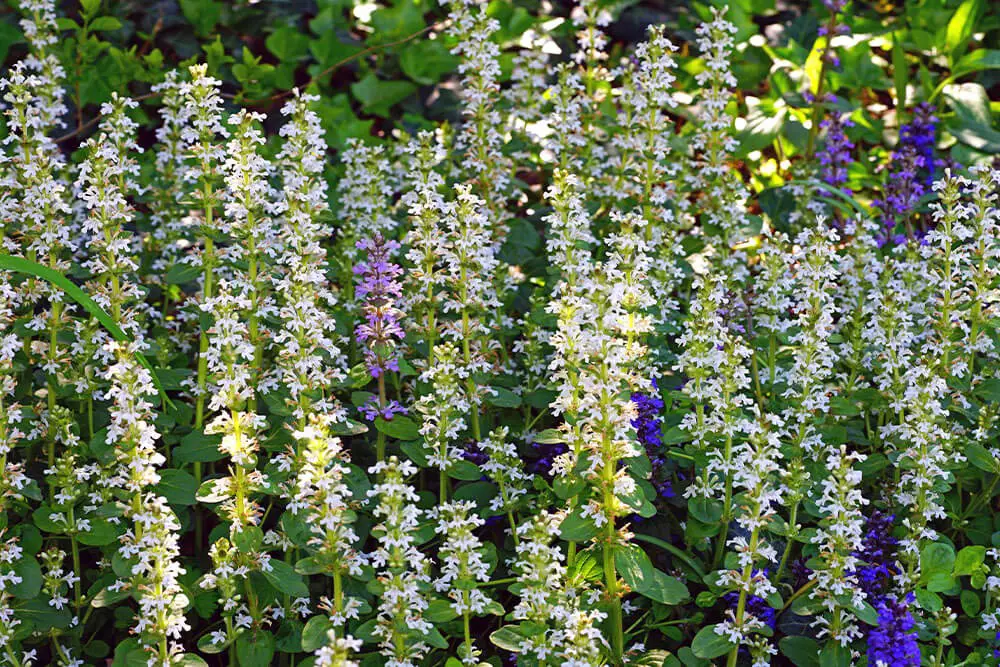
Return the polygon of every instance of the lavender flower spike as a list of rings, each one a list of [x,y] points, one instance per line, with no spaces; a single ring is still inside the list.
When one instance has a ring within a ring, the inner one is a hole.
[[[920,663],[920,652],[917,640],[916,624],[908,605],[913,602],[912,594],[900,601],[888,598],[877,606],[879,625],[868,634],[868,663],[874,667],[918,667]]]
[[[378,378],[387,370],[398,371],[398,359],[396,349],[397,340],[403,338],[404,334],[399,322],[403,313],[397,306],[401,293],[401,284],[397,279],[402,273],[402,269],[389,258],[400,247],[397,242],[385,239],[377,232],[373,237],[359,241],[356,245],[360,250],[367,251],[367,261],[361,262],[354,268],[354,272],[361,277],[357,290],[357,297],[364,300],[362,311],[365,321],[356,327],[355,334],[358,342],[365,347],[365,361],[372,378]]]
[[[392,254],[400,248],[399,243],[386,239],[378,232],[370,238],[357,242],[356,248],[367,252],[367,260],[359,262],[354,268],[354,273],[361,277],[355,294],[363,301],[362,310],[364,321],[355,328],[356,340],[364,347],[365,361],[368,370],[373,378],[380,379],[386,371],[399,371],[397,342],[405,336],[400,322],[403,313],[398,307],[402,286],[398,279],[403,270],[391,260]],[[360,409],[364,417],[372,422],[377,416],[390,421],[395,413],[406,413],[405,409],[395,400],[386,402],[384,397],[372,396]]]

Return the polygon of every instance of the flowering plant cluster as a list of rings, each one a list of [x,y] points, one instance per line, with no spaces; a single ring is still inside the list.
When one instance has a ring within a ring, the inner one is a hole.
[[[628,54],[616,51],[605,4],[588,0],[513,41],[504,32],[498,3],[445,2],[443,29],[426,38],[456,60],[460,117],[329,148],[314,82],[257,106],[230,92],[211,57],[169,70],[138,100],[127,86],[111,92],[75,153],[59,137],[81,96],[57,46],[69,20],[51,0],[20,0],[27,54],[0,77],[5,132],[0,160],[0,665],[138,665],[546,667],[762,665],[906,667],[1000,664],[1000,255],[1000,172],[985,153],[945,154],[938,140],[939,110],[907,96],[905,52],[891,55],[899,89],[895,147],[884,153],[884,184],[856,177],[867,118],[835,97],[849,60],[848,2],[827,0],[812,63],[796,86],[799,139],[772,138],[784,182],[748,167],[743,146],[752,117],[740,89],[740,28],[725,9],[707,9],[690,35],[657,23]],[[948,22],[956,47],[979,4],[969,1]],[[1000,64],[991,50],[955,67],[951,79]],[[88,27],[101,3],[84,1]]]

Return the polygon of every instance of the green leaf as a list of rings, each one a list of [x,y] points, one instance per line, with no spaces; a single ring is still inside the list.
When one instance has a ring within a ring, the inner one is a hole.
[[[956,556],[953,547],[947,544],[941,543],[934,543],[926,545],[921,551],[920,558],[920,570],[922,575],[926,576],[937,573],[946,573],[950,574],[956,561]]]
[[[534,435],[533,442],[540,444],[550,444],[563,443],[566,441],[563,433],[557,429],[546,429]]]
[[[978,594],[976,592],[968,590],[963,590],[960,594],[960,602],[962,609],[966,616],[970,617],[974,617],[978,615],[981,609],[981,601]]]
[[[337,422],[330,425],[330,433],[337,435],[358,435],[368,432],[369,428],[364,424],[353,420],[348,419],[342,422]]]
[[[948,129],[953,136],[962,143],[979,152],[989,154],[1000,153],[1000,132],[981,124],[972,122],[967,122],[961,125],[957,125],[953,123],[948,123]]]
[[[95,608],[101,608],[113,606],[119,602],[130,597],[131,593],[127,590],[122,589],[114,591],[107,587],[105,587],[98,592],[91,601],[91,606]]]
[[[196,500],[201,503],[210,504],[214,504],[224,502],[229,496],[229,492],[224,484],[220,489],[218,483],[221,478],[213,477],[202,482],[196,492]]]
[[[375,618],[359,625],[352,634],[357,638],[366,643],[377,643],[379,640],[373,633],[377,626]]]
[[[134,638],[128,638],[118,643],[114,649],[114,660],[113,667],[121,667],[128,664],[128,656],[134,651],[141,650],[138,639]]]
[[[791,636],[783,638],[779,643],[780,652],[787,657],[797,667],[819,667],[819,644],[812,638],[801,636]]]
[[[8,583],[6,590],[15,597],[21,599],[30,599],[35,597],[39,594],[42,584],[41,568],[37,560],[32,556],[22,555],[13,569],[14,573],[22,580],[15,583]]]
[[[310,594],[308,588],[301,575],[295,572],[291,565],[281,560],[273,558],[270,561],[271,570],[262,572],[265,578],[279,591],[292,597],[306,597]]]
[[[992,124],[992,117],[989,94],[982,84],[971,82],[947,85],[943,90],[946,101],[956,113],[957,117],[950,125],[966,126],[971,125],[979,125],[989,128]]]
[[[448,642],[437,628],[432,627],[430,632],[426,634],[423,638],[429,645],[443,650],[448,648]]]
[[[298,653],[302,652],[302,645],[301,640],[304,624],[295,619],[290,619],[281,623],[275,634],[275,642],[276,652],[283,653]]]
[[[501,649],[515,653],[519,653],[526,638],[514,626],[504,626],[490,634],[490,639],[493,644]]]
[[[362,139],[369,136],[374,121],[357,118],[348,95],[344,93],[328,98],[324,97],[313,105],[320,117],[322,126],[326,135],[326,139],[333,148],[342,148],[349,138]]]
[[[422,13],[418,3],[408,1],[394,3],[395,6],[381,7],[371,15],[371,22],[374,30],[367,41],[369,45],[384,44],[405,38],[424,28],[424,23]]]
[[[573,475],[560,475],[553,480],[552,486],[555,493],[559,498],[564,500],[577,495],[585,489],[587,485],[587,480],[579,476]]]
[[[95,32],[119,30],[122,26],[120,20],[112,16],[103,16],[97,18],[90,22],[89,27],[90,30]]]
[[[48,600],[41,597],[36,597],[13,606],[16,617],[23,622],[30,622],[34,625],[33,629],[37,632],[46,632],[51,629],[65,629],[69,627],[72,621],[72,616],[68,607],[59,610],[49,605]]]
[[[405,441],[400,444],[400,451],[404,454],[416,465],[421,468],[425,468],[429,467],[429,462],[427,458],[429,450],[424,447],[423,443],[414,441]]]
[[[518,395],[506,388],[495,386],[490,386],[485,389],[486,397],[485,401],[497,407],[516,408],[521,405],[521,400]]]
[[[233,543],[241,552],[248,553],[255,552],[259,550],[263,542],[263,532],[259,526],[248,526],[233,535],[232,539]]]
[[[436,624],[448,622],[458,618],[458,614],[454,609],[450,601],[441,599],[434,599],[429,602],[427,610],[424,612],[424,616],[431,622]]]
[[[634,485],[630,493],[617,496],[619,500],[640,516],[644,518],[650,518],[656,514],[656,508],[649,500],[645,489],[649,490],[650,497],[655,497],[655,492],[647,481],[643,480]]]
[[[951,57],[958,55],[957,51],[965,47],[973,32],[983,8],[983,0],[965,0],[958,8],[947,25],[945,36],[945,51]]]
[[[265,41],[266,48],[280,61],[297,61],[307,54],[309,50],[309,37],[299,32],[293,27],[288,24],[277,29],[269,35]]]
[[[976,442],[971,442],[966,444],[964,453],[968,461],[974,466],[979,469],[989,473],[996,473],[1000,472],[1000,465],[994,455],[987,450],[984,446]]]
[[[974,390],[974,394],[992,402],[1000,402],[1000,379],[994,378],[988,378],[976,386]]]
[[[218,654],[228,649],[232,641],[215,642],[211,633],[205,633],[197,640],[197,649],[203,653],[211,655]]]
[[[160,482],[156,485],[157,492],[165,498],[172,505],[186,506],[196,504],[197,483],[193,476],[185,471],[171,468],[160,471]]]
[[[454,492],[454,500],[472,501],[476,503],[477,507],[486,507],[492,499],[497,496],[498,489],[496,485],[490,482],[484,481],[474,481],[470,484],[462,485]]]
[[[301,642],[303,651],[311,653],[327,643],[327,633],[332,627],[329,617],[321,614],[310,618],[306,624],[302,632]]]
[[[878,619],[877,612],[871,604],[867,602],[863,602],[860,606],[853,609],[855,616],[869,625],[876,626],[878,625]]]
[[[118,526],[105,519],[90,519],[90,529],[86,531],[82,531],[77,534],[77,540],[82,544],[90,546],[104,546],[116,542],[120,533]]]
[[[978,49],[967,54],[958,60],[952,69],[951,77],[957,78],[974,72],[993,69],[1000,69],[1000,50],[994,49]]]
[[[951,574],[957,557],[952,546],[942,543],[934,543],[926,546],[922,549],[920,557],[921,583],[925,584],[928,590],[934,592],[942,592],[954,587],[955,581]]]
[[[804,67],[805,73],[808,78],[810,92],[814,94],[818,93],[820,82],[820,76],[823,64],[822,57],[827,41],[827,36],[819,36],[815,41],[805,63]]]
[[[294,568],[297,573],[307,576],[328,572],[328,566],[323,563],[320,558],[314,557],[299,558],[295,563]]]
[[[88,657],[97,658],[102,658],[108,656],[111,651],[110,647],[107,642],[100,640],[91,640],[84,646],[83,651]]]
[[[408,441],[415,440],[420,437],[419,427],[413,420],[408,417],[400,415],[396,415],[390,420],[386,420],[380,417],[376,418],[375,423],[375,428],[389,437],[399,440]]]
[[[774,104],[768,101],[758,101],[752,104],[748,101],[748,110],[745,117],[746,121],[745,127],[736,134],[739,142],[738,155],[745,156],[751,152],[764,149],[768,146],[778,137],[784,124],[787,113],[787,106],[776,108]]]
[[[482,473],[479,467],[470,461],[462,460],[457,460],[448,470],[448,476],[454,479],[465,481],[476,481],[481,479]]]
[[[406,75],[419,84],[426,85],[434,84],[446,74],[456,69],[458,65],[458,59],[450,53],[440,40],[416,40],[409,44],[401,51],[399,60],[401,68]]]
[[[362,50],[359,46],[341,41],[334,33],[321,34],[319,39],[311,40],[308,45],[309,50],[317,62],[319,67],[325,70],[335,66],[339,63],[345,62],[357,54]]]
[[[209,72],[218,72],[227,64],[235,62],[234,58],[228,54],[219,34],[215,34],[213,41],[206,44],[202,44],[202,49],[206,55],[205,59]]]
[[[114,320],[80,288],[59,272],[27,259],[0,253],[0,269],[26,274],[42,279],[63,291],[92,316],[110,333],[115,340],[122,342],[132,342],[131,338],[123,332]],[[153,368],[141,352],[135,350],[132,355],[151,374],[152,380],[164,404],[174,408],[173,404],[167,396]]]
[[[715,632],[716,625],[710,625],[703,628],[698,632],[693,641],[691,647],[693,652],[697,657],[710,660],[721,656],[730,652],[736,646],[725,637]]]
[[[565,517],[560,525],[560,534],[563,539],[569,541],[582,542],[590,539],[596,535],[598,531],[594,521],[590,518],[582,516],[580,508],[576,508],[569,514]]]
[[[16,25],[12,22],[4,21],[0,23],[0,62],[5,62],[11,46],[23,40],[23,35]]]
[[[567,580],[573,582],[595,582],[600,580],[603,576],[603,567],[598,557],[600,553],[590,549],[579,552],[572,565],[568,566],[566,574]]]
[[[163,384],[164,390],[179,390],[183,388],[182,382],[194,374],[193,370],[184,368],[168,368],[158,367],[154,370]]]
[[[633,590],[644,596],[664,604],[674,605],[689,597],[688,591],[685,585],[675,578],[669,576],[655,568],[652,564],[647,554],[640,548],[634,545],[628,545],[623,547],[616,548],[614,556],[616,567],[625,583]]]
[[[902,109],[906,107],[906,87],[908,79],[909,71],[904,49],[902,43],[902,36],[897,32],[893,37],[892,60],[893,74],[893,78],[897,101],[897,108]]]
[[[819,661],[820,667],[850,667],[851,663],[851,658],[850,651],[838,642],[827,642],[819,656]]]
[[[180,0],[181,10],[185,17],[192,25],[199,36],[209,36],[220,19],[223,5],[215,0]]]
[[[51,517],[56,511],[53,507],[47,504],[43,504],[32,513],[32,521],[36,527],[45,532],[58,534],[62,534],[66,532],[66,524],[65,520],[56,520]],[[65,512],[57,512],[64,517],[65,517]]]
[[[986,546],[974,545],[965,547],[957,554],[952,571],[952,576],[968,576],[980,571],[984,563],[986,552]]]
[[[206,434],[201,431],[192,431],[181,439],[180,445],[173,450],[174,463],[179,465],[192,462],[214,462],[222,459],[225,455],[219,448],[221,441],[221,436],[216,434]]]
[[[721,501],[706,498],[698,496],[695,496],[688,499],[688,509],[691,514],[700,521],[707,524],[717,523],[721,520],[723,509]]]
[[[275,640],[273,635],[266,631],[259,631],[255,633],[246,632],[238,637],[235,644],[237,656],[242,667],[267,667],[271,664],[275,651]]]
[[[410,96],[417,89],[414,83],[406,81],[382,81],[374,73],[370,73],[360,81],[351,85],[351,91],[354,96],[361,104],[365,112],[383,117],[389,117],[389,108]]]

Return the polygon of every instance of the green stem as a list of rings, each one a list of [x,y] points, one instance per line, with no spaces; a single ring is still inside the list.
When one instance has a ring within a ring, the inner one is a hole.
[[[747,592],[746,588],[752,575],[752,569],[753,563],[747,563],[743,569],[741,578],[744,586],[740,590],[735,617],[735,624],[737,628],[742,627],[746,606],[747,596]],[[736,644],[730,651],[727,661],[727,667],[735,667],[737,662],[740,644]],[[758,530],[756,527],[752,530],[749,542],[749,553],[755,553],[757,550],[758,536]]]
[[[780,611],[783,612],[788,609],[797,598],[809,591],[812,587],[816,585],[817,580],[811,579],[791,595],[787,601],[786,600]]]
[[[75,578],[74,589],[75,607],[78,615],[83,605],[83,602],[81,589],[82,571],[78,544],[76,538],[75,533],[70,535],[71,549]],[[70,515],[72,522],[72,511]]]
[[[621,659],[624,652],[624,639],[621,602],[618,591],[617,573],[614,558],[614,542],[617,535],[613,524],[609,523],[607,538],[608,542],[603,550],[603,563],[604,577],[609,599],[610,610],[609,619],[611,635],[612,664],[617,665],[622,664]]]
[[[794,502],[790,511],[788,526],[786,533],[786,544],[774,581],[780,582],[788,562],[796,534],[797,536],[796,522],[797,518],[798,502]]]
[[[518,579],[514,577],[510,577],[512,578],[507,578],[495,580],[479,584],[479,588],[484,588],[501,585],[504,585],[516,582]]]
[[[251,342],[254,346],[254,361],[253,368],[256,378],[259,378],[263,371],[263,343],[260,337],[259,328],[258,303],[259,299],[258,278],[258,255],[255,240],[251,232],[249,242],[250,246],[249,253],[249,262],[248,273],[251,290],[251,307],[248,320],[248,334]],[[257,413],[257,399],[256,388],[254,388],[247,402],[249,413]],[[248,228],[252,228],[253,214],[248,214]]]
[[[823,99],[825,76],[827,69],[829,52],[831,48],[831,44],[835,31],[837,15],[832,11],[826,27],[826,39],[821,57],[820,70],[813,105],[813,109],[805,156],[807,161],[812,157],[818,132],[823,109]]]
[[[334,610],[338,615],[342,612],[343,606],[343,591],[342,576],[339,570],[338,570],[333,573],[334,597]]]
[[[702,566],[698,562],[683,551],[671,544],[661,539],[651,536],[637,533],[633,536],[635,540],[646,542],[662,548],[681,560],[691,568],[700,578],[705,576],[705,572]]]
[[[725,552],[726,540],[728,534],[729,524],[732,518],[733,477],[731,472],[728,472],[729,465],[732,455],[732,436],[728,436],[725,445],[724,458],[727,465],[727,469],[725,485],[725,495],[719,537],[717,538],[716,551],[714,556],[712,570],[717,569],[722,561]]]
[[[207,353],[209,346],[209,332],[202,318],[197,366],[197,381],[198,391],[194,419],[194,431],[200,431],[203,427],[204,421],[206,385],[207,381]],[[207,302],[212,298],[213,286],[214,240],[206,235],[203,262],[204,279],[203,302]],[[203,543],[203,517],[197,505],[194,509],[195,531],[195,548],[200,550]],[[194,462],[193,471],[197,489],[202,481],[202,467],[201,462]],[[212,206],[205,206],[206,226],[211,228],[213,211]],[[211,201],[211,186],[206,184],[205,189],[205,202]]]
[[[464,640],[466,651],[466,655],[467,657],[472,655],[473,647],[470,626],[470,616],[467,610],[463,612],[463,620]],[[463,592],[464,602],[467,609],[469,593],[467,592]]]
[[[380,463],[385,460],[386,448],[386,435],[380,430],[377,431],[376,452],[376,462]],[[384,411],[387,401],[384,372],[380,373],[377,381],[378,385],[378,390],[379,410],[381,414]]]
[[[92,440],[94,436],[95,428],[93,402],[93,395],[88,393],[87,402],[87,413],[88,435],[88,440]]]

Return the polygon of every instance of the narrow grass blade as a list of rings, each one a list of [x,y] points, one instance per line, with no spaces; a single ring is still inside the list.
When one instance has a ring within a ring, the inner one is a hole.
[[[128,343],[133,341],[98,304],[78,286],[59,272],[31,260],[0,253],[0,270],[6,270],[33,276],[46,281],[64,292],[98,321],[112,336],[115,340]],[[142,353],[135,351],[134,356],[137,361],[150,372],[154,384],[164,405],[173,407],[154,369]]]

